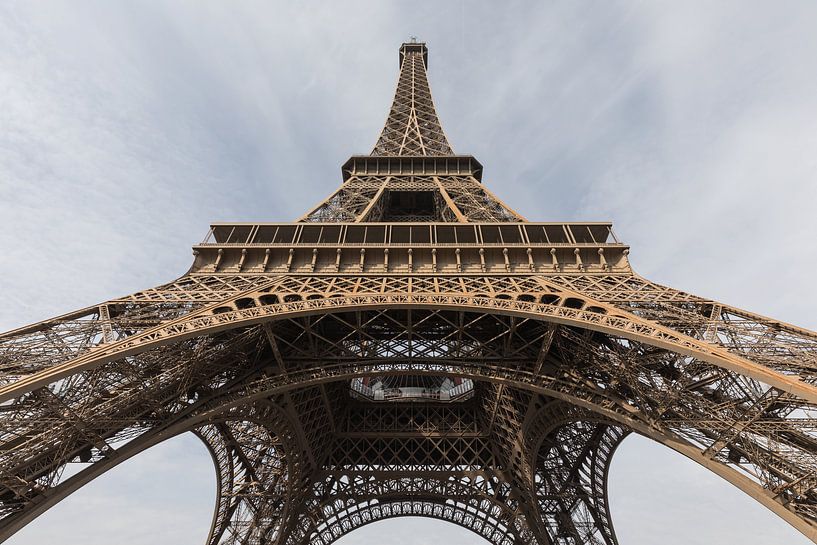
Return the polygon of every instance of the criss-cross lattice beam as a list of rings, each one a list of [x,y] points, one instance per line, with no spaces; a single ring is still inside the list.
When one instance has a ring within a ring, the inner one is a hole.
[[[400,76],[388,119],[371,155],[351,157],[344,165],[341,188],[294,224],[218,224],[210,231],[214,241],[194,247],[194,267],[174,282],[0,335],[0,541],[53,505],[117,464],[176,434],[192,430],[206,443],[216,465],[218,498],[208,545],[327,545],[363,524],[396,516],[414,515],[449,520],[498,545],[616,545],[606,490],[611,457],[623,436],[633,431],[670,447],[741,488],[817,543],[817,333],[651,283],[632,273],[625,248],[606,224],[530,224],[482,185],[482,166],[474,157],[454,155],[437,117],[427,79],[426,45],[408,42],[400,48]],[[377,377],[381,395],[370,395],[359,385]],[[454,396],[440,384],[468,384]]]
[[[335,192],[298,220],[313,223],[360,222],[386,222],[390,221],[409,222],[513,222],[525,221],[522,217],[479,182],[474,176],[425,176],[413,174],[388,176],[354,176],[345,181]],[[410,193],[433,195],[429,208],[410,214],[392,214],[393,201],[401,195]]]
[[[173,282],[28,326],[0,334],[0,384],[9,384],[22,377],[79,357],[102,345],[108,345],[181,317],[189,313],[215,303],[230,299],[247,290],[270,284],[270,279],[260,276],[232,275],[228,276],[196,275],[181,278]]]
[[[279,278],[263,289],[245,293],[217,307],[208,307],[113,343],[100,345],[92,352],[56,366],[20,378],[11,385],[0,389],[0,399],[6,399],[69,375],[152,347],[210,332],[259,323],[275,317],[324,312],[345,307],[410,306],[434,306],[465,309],[482,309],[501,314],[508,313],[540,318],[560,324],[586,328],[652,344],[714,365],[728,371],[740,373],[806,399],[817,400],[817,387],[748,359],[721,346],[707,342],[578,293],[567,290],[543,278],[461,277],[407,277],[384,276],[338,279],[315,277]]]
[[[216,508],[210,533],[207,541],[207,545],[246,543],[250,540],[273,543],[280,537],[294,493],[291,485],[299,479],[290,472],[297,471],[297,461],[288,459],[286,450],[297,451],[297,442],[289,429],[288,422],[272,404],[258,403],[252,411],[246,411],[249,420],[231,420],[208,425],[196,431],[211,453],[216,469],[218,491]]]
[[[438,155],[452,155],[453,153],[438,118],[431,95],[426,73],[427,63],[427,47],[421,43],[407,43],[402,46],[400,52],[400,73],[393,103],[384,127],[371,155],[415,156]]]
[[[539,512],[543,518],[554,543],[569,545],[581,544],[614,545],[618,544],[609,510],[607,479],[613,454],[628,431],[618,426],[610,426],[603,418],[565,403],[553,401],[543,404],[535,416],[533,428],[529,434],[532,464],[535,469],[534,492]]]
[[[541,342],[527,342],[525,334],[510,342],[507,337],[521,334],[519,324],[510,324],[507,317],[464,315],[449,312],[439,318],[413,313],[413,320],[430,326],[428,338],[421,327],[403,322],[409,314],[399,310],[324,322],[325,329],[299,319],[278,322],[275,331],[283,358],[287,359],[289,371],[284,375],[249,375],[242,381],[215,382],[175,391],[185,399],[202,397],[203,406],[243,406],[249,401],[328,381],[339,382],[357,376],[394,373],[452,373],[479,381],[502,381],[586,406],[680,449],[678,442],[685,442],[688,456],[697,446],[702,453],[719,438],[717,423],[740,419],[747,406],[735,389],[687,388],[699,380],[684,373],[708,372],[704,365],[686,367],[677,355],[608,336],[563,327],[553,343],[552,353],[537,375],[532,372]],[[750,418],[750,424],[740,432],[741,460],[725,454],[709,459],[713,464],[757,469],[749,474],[765,489],[773,484],[775,493],[785,495],[788,509],[796,510],[799,516],[812,517],[807,497],[810,470],[808,441],[814,430],[814,421],[771,414]],[[462,352],[462,359],[425,359],[403,360],[404,356],[426,350],[451,354],[451,343],[483,347],[487,355],[493,350],[507,350],[477,366],[474,352]],[[246,338],[261,354],[247,359],[245,372],[255,368],[262,371],[273,357],[262,327],[258,326],[235,338]],[[386,346],[404,347],[388,357],[356,349],[351,340],[370,346],[373,332],[378,332]],[[174,352],[184,344],[168,346],[166,355],[169,360],[190,361],[195,345],[188,345],[192,353]],[[187,408],[173,396],[164,408],[166,421]],[[772,438],[793,454],[798,447],[805,457],[783,454],[783,448],[768,449]],[[111,393],[91,390],[84,397],[111,399]],[[321,355],[334,350],[342,357],[330,364]],[[55,440],[51,430],[43,430],[41,446]],[[407,345],[402,339],[406,330],[414,331],[414,340]],[[310,395],[317,410],[323,411],[320,396]],[[475,340],[471,344],[460,332],[464,327]],[[218,374],[228,370],[212,364],[207,368]],[[394,343],[381,337],[386,330],[396,337]],[[506,356],[514,353],[528,358],[514,361]],[[656,425],[664,428],[663,435],[655,436]],[[721,381],[731,380],[740,387],[740,379],[725,377]],[[239,347],[233,343],[225,353],[233,353]],[[301,347],[310,347],[313,362]],[[243,371],[232,360],[231,371]],[[451,334],[441,335],[441,328],[450,328]],[[629,420],[638,415],[643,424]],[[292,400],[307,393],[292,394]],[[812,410],[801,404],[799,411]],[[599,386],[591,389],[588,380]]]
[[[95,365],[77,366],[54,380],[7,397],[0,419],[6,448],[0,462],[7,528],[15,528],[48,503],[41,500],[43,492],[55,497],[74,486],[60,477],[66,463],[104,464],[117,459],[121,442],[183,418],[200,403],[214,408],[287,393],[294,407],[319,414],[331,432],[326,398],[318,385],[366,376],[409,373],[457,375],[479,382],[505,383],[580,405],[670,446],[729,479],[807,533],[817,516],[814,500],[814,403],[749,374],[738,373],[716,360],[688,354],[689,346],[723,357],[735,355],[726,347],[679,333],[639,317],[627,318],[625,311],[562,288],[550,288],[542,279],[509,277],[363,277],[353,278],[279,277],[263,291],[251,290],[148,330],[111,343],[101,342],[87,353],[104,358]],[[300,442],[307,476],[322,465],[305,431]],[[747,359],[758,371],[766,366]]]
[[[509,486],[490,471],[476,471],[465,474],[458,472],[439,472],[434,474],[372,477],[340,473],[332,474],[315,483],[308,517],[304,518],[304,531],[286,542],[295,545],[317,544],[328,545],[355,529],[372,522],[400,516],[420,516],[448,521],[470,530],[496,545],[547,544],[547,540],[538,540],[528,527],[515,502],[509,500]]]
[[[553,282],[651,321],[665,325],[688,335],[722,347],[749,360],[809,383],[817,383],[817,333],[717,302],[653,283],[635,275],[619,276],[563,276],[550,278]]]

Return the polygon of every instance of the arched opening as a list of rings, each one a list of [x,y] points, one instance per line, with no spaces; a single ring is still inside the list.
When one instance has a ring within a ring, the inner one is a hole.
[[[325,353],[334,357],[343,356],[354,362],[371,355],[381,356],[381,349],[389,348],[384,361],[374,358],[373,368],[361,376],[371,376],[377,373],[405,373],[405,364],[401,363],[401,358],[418,359],[419,355],[428,354],[437,359],[441,346],[457,348],[443,352],[451,355],[452,360],[463,368],[462,376],[485,378],[471,362],[484,356],[489,348],[504,358],[510,354],[506,350],[512,350],[526,361],[534,361],[538,345],[525,342],[519,347],[498,341],[504,336],[497,334],[497,327],[510,332],[509,316],[502,314],[465,313],[460,311],[455,314],[449,309],[409,309],[398,307],[386,309],[364,309],[367,320],[358,320],[356,315],[350,316],[341,312],[321,315],[305,314],[289,320],[276,322],[273,328],[280,328],[281,339],[290,327],[294,336],[321,328],[332,335],[322,334],[322,338],[330,340],[309,345],[318,351],[302,353],[303,343],[291,342],[285,350],[288,361],[300,358],[307,364],[317,357],[322,361]],[[374,331],[378,336],[348,343],[346,332],[356,329],[355,323],[373,323],[379,327]],[[395,335],[401,335],[408,329],[416,332],[417,328],[405,328],[406,323],[414,324],[420,321],[425,325],[429,338],[423,342],[417,337],[412,337],[410,341],[394,343]],[[549,330],[536,318],[524,320],[525,327],[532,328],[522,337],[529,339],[534,336],[543,339]],[[484,337],[470,339],[449,336],[447,332],[463,330],[465,325],[473,333],[484,331]],[[581,349],[575,330],[564,328],[562,341]],[[334,378],[342,377],[347,381],[361,375],[361,366],[354,367],[357,373],[337,374]],[[415,365],[410,372],[430,374],[431,367],[420,369]],[[513,331],[518,334],[521,323],[518,317],[514,317]],[[694,458],[701,453],[687,450],[687,454]],[[473,325],[487,322],[481,330]]]
[[[360,545],[374,543],[381,545],[426,545],[430,543],[443,543],[447,545],[489,545],[488,541],[468,530],[450,522],[421,517],[399,517],[369,524],[356,529],[336,541],[334,545]]]
[[[720,477],[671,449],[636,434],[630,434],[620,445],[612,462],[609,477],[610,508],[619,542],[628,545],[643,545],[657,543],[676,545],[695,543],[740,543],[746,545],[766,545],[772,543],[785,543],[789,545],[809,545],[811,541],[795,529],[755,500]]]
[[[7,540],[8,545],[39,545],[43,543],[60,543],[64,545],[108,545],[113,542],[125,545],[176,545],[180,543],[205,544],[213,511],[216,485],[212,458],[202,443],[193,433],[186,433],[162,442],[113,468],[62,501]]]

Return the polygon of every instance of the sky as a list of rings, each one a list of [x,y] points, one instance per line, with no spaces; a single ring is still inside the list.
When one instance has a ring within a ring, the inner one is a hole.
[[[369,153],[387,114],[397,76],[399,44],[414,35],[429,45],[429,78],[443,125],[456,152],[475,155],[485,167],[484,184],[528,219],[542,221],[613,221],[617,236],[632,246],[631,261],[638,273],[655,281],[815,330],[817,201],[817,3],[812,1],[626,2],[365,2],[57,1],[0,3],[0,249],[0,330],[6,330],[168,281],[185,273],[192,260],[190,246],[204,238],[210,221],[293,221],[340,184],[340,166],[350,155]],[[204,542],[213,510],[215,485],[210,457],[193,436],[180,436],[135,457],[82,489],[8,540],[11,545],[64,544],[178,545]],[[610,476],[611,509],[621,544],[807,544],[808,540],[745,495],[675,453],[639,437],[629,437],[616,454]],[[339,545],[480,544],[481,539],[448,523],[400,518],[371,525],[341,538]]]

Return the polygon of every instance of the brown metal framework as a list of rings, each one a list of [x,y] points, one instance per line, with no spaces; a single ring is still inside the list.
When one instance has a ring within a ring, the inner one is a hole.
[[[117,464],[170,437],[192,430],[209,448],[217,470],[219,493],[208,544],[327,544],[369,522],[406,515],[443,519],[473,531],[495,544],[616,544],[605,488],[611,457],[625,435],[638,432],[679,452],[736,485],[817,543],[817,333],[652,283],[631,271],[627,248],[605,223],[565,224],[527,222],[481,185],[482,167],[473,157],[454,155],[437,118],[426,77],[427,46],[408,42],[400,48],[400,75],[392,109],[371,156],[352,157],[344,166],[342,187],[294,224],[215,224],[204,242],[194,247],[194,266],[176,281],[0,335],[0,539],[4,539],[74,491]],[[388,396],[374,394],[372,378],[391,385]],[[405,384],[422,384],[422,394],[402,395]]]

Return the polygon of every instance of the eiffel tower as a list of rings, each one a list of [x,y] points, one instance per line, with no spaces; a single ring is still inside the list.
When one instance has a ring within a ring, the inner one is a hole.
[[[399,81],[388,118],[371,155],[351,157],[342,167],[342,185],[295,223],[217,223],[194,249],[191,270],[175,281],[0,335],[0,538],[4,540],[62,499],[116,465],[169,438],[191,431],[205,443],[215,464],[219,492],[207,544],[329,544],[358,527],[395,516],[421,516],[445,520],[473,531],[494,544],[617,544],[608,504],[607,477],[613,452],[629,433],[640,434],[683,454],[742,490],[817,543],[817,333],[650,282],[631,270],[628,247],[617,238],[609,223],[544,223],[525,220],[486,188],[481,164],[472,156],[454,154],[438,119],[427,82],[427,45],[413,42],[399,47]]]

